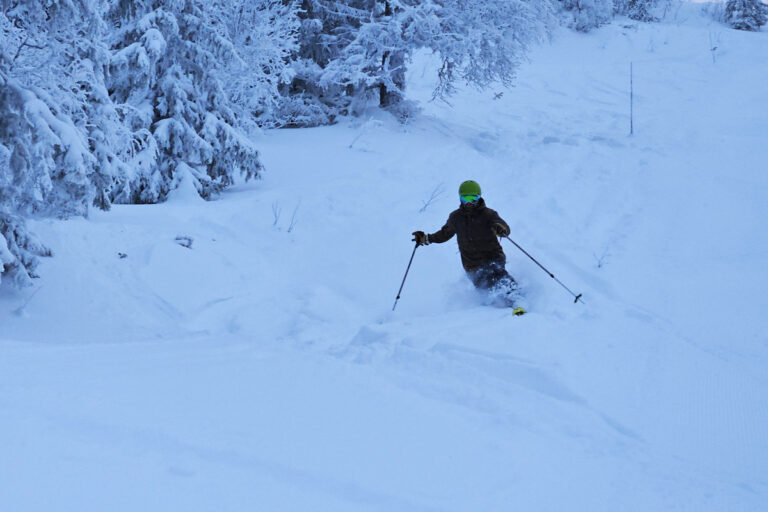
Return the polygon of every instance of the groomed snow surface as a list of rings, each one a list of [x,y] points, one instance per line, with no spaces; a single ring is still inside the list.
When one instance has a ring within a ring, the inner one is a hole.
[[[183,186],[166,205],[118,207],[85,220],[38,221],[32,227],[56,254],[42,263],[36,287],[18,293],[3,287],[0,296],[0,508],[4,511],[755,511],[768,510],[768,271],[768,93],[768,33],[743,33],[704,19],[696,6],[683,6],[662,24],[639,24],[622,19],[587,36],[560,29],[550,43],[535,50],[512,90],[462,91],[448,104],[428,101],[432,87],[429,56],[422,56],[410,67],[411,95],[425,110],[403,127],[383,113],[322,128],[265,132],[258,142],[268,171],[262,181],[237,186],[214,202],[204,202]],[[465,178],[481,183],[487,203],[509,221],[513,238],[587,302],[582,305],[505,240],[509,271],[525,286],[529,313],[521,318],[485,304],[461,270],[455,242],[418,248],[396,312],[390,311],[412,249],[411,230],[437,231],[457,204],[456,189]],[[635,135],[629,137],[629,62],[634,67]]]

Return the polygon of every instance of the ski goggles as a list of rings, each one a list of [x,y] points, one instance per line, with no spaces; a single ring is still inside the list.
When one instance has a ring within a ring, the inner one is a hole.
[[[462,195],[461,194],[460,199],[462,203],[474,203],[478,201],[480,197],[480,195],[476,195],[472,194],[473,195]]]

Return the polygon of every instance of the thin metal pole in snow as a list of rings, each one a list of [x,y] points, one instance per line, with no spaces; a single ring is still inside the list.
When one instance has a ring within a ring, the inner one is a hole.
[[[414,248],[408,265],[404,276],[399,290],[393,306],[392,311],[396,310],[395,309],[401,293],[410,268],[415,255],[416,250],[419,246],[418,241],[414,247]]]
[[[633,135],[633,64],[631,61],[630,66],[630,135]]]
[[[543,270],[552,278],[572,295],[575,297],[574,303],[581,301],[584,305],[585,303],[581,298],[583,294],[576,294],[567,287],[548,270],[519,245],[513,240],[508,236],[503,236],[508,240],[527,256]]]

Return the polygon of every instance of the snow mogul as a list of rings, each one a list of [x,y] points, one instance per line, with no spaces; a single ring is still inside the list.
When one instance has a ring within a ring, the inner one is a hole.
[[[446,223],[438,232],[427,234],[422,231],[415,231],[413,240],[419,245],[428,245],[434,243],[444,243],[456,235],[460,252],[462,265],[470,279],[476,288],[490,293],[496,304],[514,308],[513,313],[520,316],[526,311],[516,303],[520,298],[519,288],[515,280],[505,269],[506,257],[498,238],[509,236],[510,228],[496,211],[486,206],[479,184],[471,180],[462,182],[459,188],[460,207],[450,214]]]

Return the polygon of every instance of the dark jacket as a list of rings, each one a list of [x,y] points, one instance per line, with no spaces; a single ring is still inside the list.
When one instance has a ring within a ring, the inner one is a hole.
[[[456,234],[463,266],[468,272],[495,262],[503,266],[507,260],[492,226],[497,223],[501,224],[509,234],[509,227],[496,211],[487,207],[482,197],[476,206],[462,205],[456,210],[451,213],[445,225],[437,232],[427,235],[428,243],[444,243]]]

